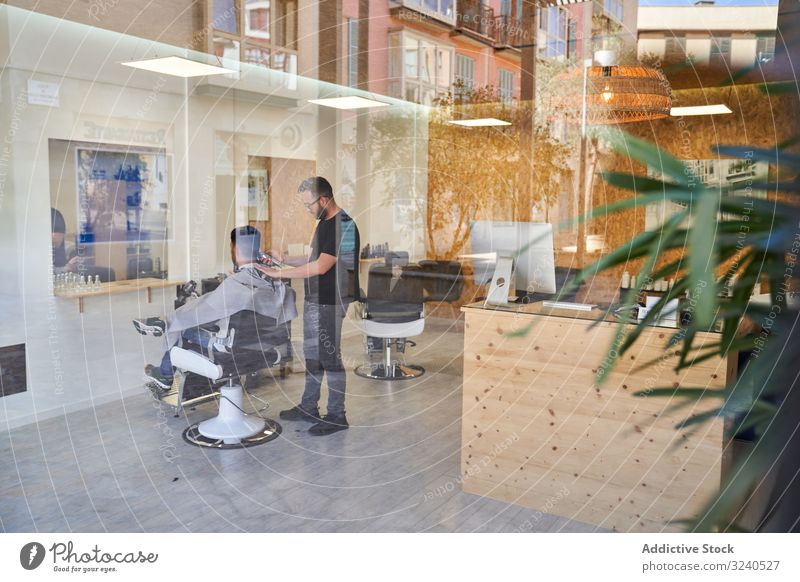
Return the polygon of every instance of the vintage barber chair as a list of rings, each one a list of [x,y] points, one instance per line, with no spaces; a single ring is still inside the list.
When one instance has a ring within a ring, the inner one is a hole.
[[[252,311],[242,311],[228,318],[227,324],[217,329],[211,328],[207,331],[210,342],[207,348],[187,342],[170,350],[170,357],[177,372],[176,377],[179,392],[183,391],[185,384],[193,375],[205,378],[214,390],[218,391],[219,413],[216,417],[194,424],[185,430],[183,436],[187,442],[200,446],[214,448],[230,448],[251,446],[267,442],[277,437],[281,431],[281,426],[273,420],[243,412],[244,392],[242,384],[262,370],[279,366],[286,357],[290,345],[289,338],[290,323],[277,324],[275,320]]]

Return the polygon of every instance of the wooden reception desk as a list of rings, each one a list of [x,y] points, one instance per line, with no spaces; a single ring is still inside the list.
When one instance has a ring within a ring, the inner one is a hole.
[[[699,430],[676,429],[676,424],[687,416],[707,410],[720,401],[676,409],[668,397],[634,397],[631,393],[648,388],[675,386],[722,388],[734,369],[717,357],[675,374],[673,357],[646,368],[640,366],[667,354],[665,343],[675,328],[647,327],[634,349],[625,355],[602,386],[596,384],[596,373],[606,359],[617,324],[613,317],[593,325],[602,311],[582,312],[546,309],[537,304],[498,308],[476,304],[463,307],[465,321],[461,474],[463,490],[618,531],[679,531],[681,526],[670,521],[691,517],[720,484],[724,423],[719,419],[699,425]],[[698,343],[719,341],[719,334],[700,334]],[[529,332],[523,337],[509,335],[531,324]]]

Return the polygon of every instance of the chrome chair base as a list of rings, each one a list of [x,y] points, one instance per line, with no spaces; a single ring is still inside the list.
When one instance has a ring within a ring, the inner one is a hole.
[[[391,381],[416,378],[424,374],[425,371],[423,367],[411,364],[407,364],[400,362],[394,362],[389,365],[382,363],[365,364],[356,368],[355,373],[359,376],[372,379]]]
[[[183,438],[187,443],[204,448],[224,449],[241,448],[255,446],[269,442],[277,438],[282,431],[281,425],[276,421],[269,419],[264,419],[264,428],[254,434],[237,440],[240,442],[226,442],[232,439],[212,438],[202,435],[199,429],[200,423],[196,423],[187,428],[183,433]]]

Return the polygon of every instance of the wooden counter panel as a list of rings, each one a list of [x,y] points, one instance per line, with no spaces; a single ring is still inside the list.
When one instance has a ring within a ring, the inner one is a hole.
[[[573,483],[563,484],[559,482],[543,482],[519,488],[516,484],[499,483],[478,477],[469,480],[464,489],[471,493],[530,507],[532,516],[538,511],[552,514],[596,525],[602,528],[623,532],[669,532],[681,529],[674,525],[663,525],[671,520],[680,519],[682,515],[674,516],[661,511],[661,505],[652,503],[652,493],[631,492],[627,497],[616,497],[599,483],[583,478],[575,479]],[[538,507],[528,505],[525,500],[532,497],[541,500]],[[677,499],[673,504],[679,506]]]
[[[464,310],[467,315],[465,331],[465,361],[507,369],[508,363],[535,368],[534,362],[538,365],[563,364],[574,368],[577,363],[595,370],[605,363],[617,326],[614,322],[602,322],[593,327],[589,321],[537,316],[526,318],[535,322],[525,337],[514,337],[507,334],[520,330],[531,322],[520,316],[513,318],[504,313],[472,310]],[[677,361],[673,356],[665,357],[665,345],[674,330],[663,328],[650,328],[642,335],[632,351],[616,362],[614,370],[619,374],[651,375],[671,372]],[[691,371],[693,378],[702,379],[701,385],[707,385],[725,375],[726,365],[719,360],[707,360],[694,366]],[[698,334],[697,345],[716,343],[720,340],[718,334]],[[487,352],[492,355],[504,356],[509,359],[502,363],[484,357]],[[663,359],[647,370],[637,370],[642,364]],[[702,378],[702,371],[708,371],[708,378]],[[547,351],[542,351],[546,345]]]
[[[597,411],[602,415],[653,415],[661,412],[666,404],[673,403],[668,397],[636,397],[631,395],[640,385],[634,384],[638,379],[627,376],[617,383],[627,387],[613,388],[614,375],[608,383],[600,387],[586,386],[595,376],[591,373],[577,377],[574,367],[545,365],[550,373],[536,372],[523,372],[522,376],[484,368],[478,372],[466,363],[465,368],[479,375],[485,387],[473,396],[473,404],[478,407],[503,405],[509,407],[513,404],[524,406],[537,406],[543,413],[551,409],[556,413],[565,408],[571,412],[585,408],[592,414]],[[685,415],[704,411],[711,407],[709,402],[701,402],[684,410]],[[647,418],[642,418],[640,422],[646,422]]]
[[[608,488],[628,487],[632,481],[643,487],[658,487],[671,482],[668,494],[684,499],[695,492],[697,483],[675,479],[676,475],[685,472],[704,475],[715,468],[706,464],[706,456],[716,451],[699,447],[683,455],[671,450],[642,450],[626,452],[591,441],[592,435],[571,447],[551,444],[559,441],[559,435],[543,440],[539,448],[523,449],[512,446],[498,454],[493,447],[485,448],[473,443],[464,461],[465,472],[472,468],[486,468],[487,475],[516,478],[519,470],[525,475],[533,470],[540,477],[546,475],[560,481],[572,481],[576,476],[595,479]]]
[[[566,486],[571,493],[548,512],[624,531],[668,531],[681,529],[667,521],[689,517],[719,485],[722,444],[722,420],[704,424],[696,431],[675,429],[675,424],[690,414],[707,411],[715,402],[669,411],[669,398],[634,398],[630,392],[649,387],[678,385],[723,388],[727,370],[727,362],[714,358],[675,375],[671,364],[637,370],[642,362],[660,357],[670,330],[651,328],[645,330],[632,360],[626,356],[602,386],[595,385],[596,371],[605,358],[617,326],[609,321],[592,327],[590,321],[466,309],[462,439],[462,476],[465,490],[546,511],[547,502]],[[505,335],[528,324],[535,319],[530,336],[516,338]],[[705,334],[707,341],[718,341],[718,335]]]

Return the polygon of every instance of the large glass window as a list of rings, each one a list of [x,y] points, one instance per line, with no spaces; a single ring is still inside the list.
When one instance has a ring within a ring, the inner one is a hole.
[[[270,68],[270,53],[269,49],[260,46],[246,45],[245,44],[243,61],[249,64]]]
[[[437,87],[446,87],[450,85],[452,74],[452,51],[448,49],[437,48]]]
[[[213,29],[230,34],[239,34],[238,19],[237,0],[212,0],[212,20],[210,24]]]
[[[568,27],[567,54],[568,58],[572,60],[576,58],[577,54],[577,21],[569,18]]]
[[[454,18],[454,0],[400,0],[399,3],[406,7],[421,11],[434,17],[449,22],[453,22]]]
[[[616,20],[621,23],[623,21],[624,9],[624,0],[604,0],[604,11],[606,15]]]
[[[465,94],[471,91],[474,86],[474,78],[475,60],[464,55],[458,54],[457,53],[456,58],[455,81],[457,81],[457,91],[461,94]]]
[[[240,59],[240,42],[229,38],[218,36],[213,39],[213,54],[219,58],[237,63]],[[230,66],[232,63],[226,63],[226,66]]]
[[[297,0],[212,0],[211,20],[207,25],[214,33],[210,50],[219,57],[279,70],[287,70],[287,63],[296,62],[297,38]],[[243,14],[244,28],[239,30],[239,14]]]
[[[245,33],[248,37],[255,38],[259,38],[268,41],[270,40],[270,0],[246,0],[245,11]]]
[[[757,36],[756,62],[762,64],[773,60],[775,55],[775,35],[766,35],[762,34]]]
[[[394,38],[390,37],[390,73],[394,78],[390,85],[393,95],[414,102],[431,105],[436,97],[451,90],[453,73],[453,48],[447,45],[440,44],[433,40],[419,37],[403,31],[392,34]],[[397,79],[394,70],[398,61],[397,51],[402,50],[402,79]]]
[[[297,4],[296,0],[270,0],[274,3],[275,11],[273,21],[275,44],[279,47],[293,50],[297,50]]]
[[[355,87],[358,83],[358,61],[359,45],[358,40],[359,30],[359,21],[356,19],[347,19],[347,63],[348,71],[347,78],[349,87]]]
[[[729,60],[731,53],[731,39],[730,35],[716,35],[711,38],[710,55],[709,63],[713,66],[724,66]]]
[[[514,94],[514,73],[511,71],[503,69],[499,69],[499,93],[501,101],[505,103],[509,103],[512,101]]]
[[[665,51],[665,60],[668,62],[679,62],[685,60],[688,56],[686,52],[686,40],[685,36],[671,36],[666,38]]]
[[[539,29],[546,32],[546,39],[543,46],[539,49],[540,56],[551,57],[565,57],[567,54],[568,30],[568,13],[565,9],[556,6],[540,9]]]

